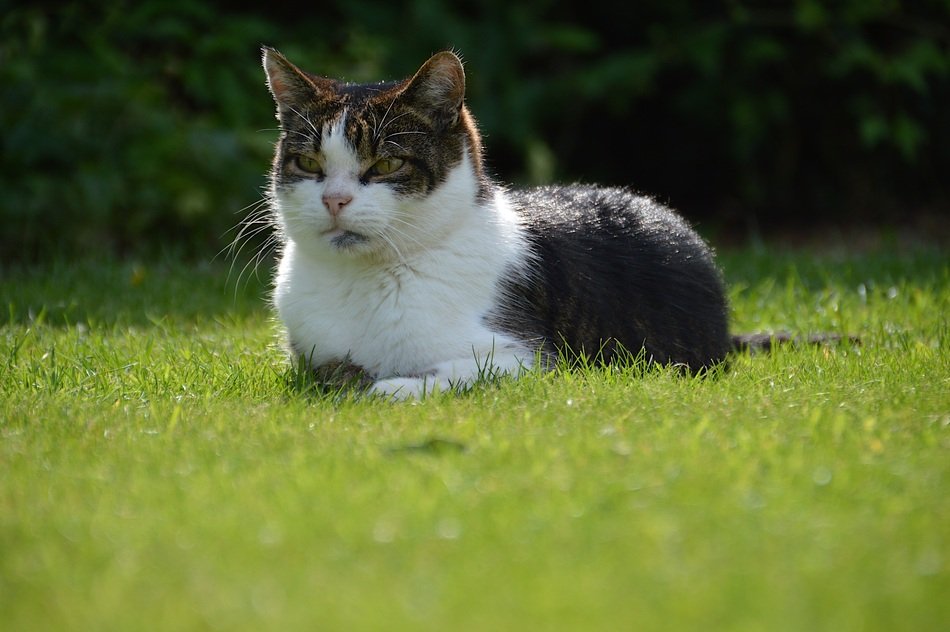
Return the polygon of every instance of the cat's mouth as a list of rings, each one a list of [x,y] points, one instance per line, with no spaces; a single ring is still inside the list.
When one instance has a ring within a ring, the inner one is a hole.
[[[325,233],[332,245],[339,249],[346,249],[370,241],[368,236],[352,231],[341,229],[335,229]]]

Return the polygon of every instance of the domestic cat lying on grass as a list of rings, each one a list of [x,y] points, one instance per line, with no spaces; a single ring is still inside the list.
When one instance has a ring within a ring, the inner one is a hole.
[[[411,79],[389,83],[353,85],[303,72],[273,49],[264,49],[263,61],[281,128],[271,175],[270,199],[282,246],[273,299],[293,354],[319,373],[361,374],[369,380],[369,391],[391,398],[420,398],[433,391],[468,387],[484,375],[513,375],[565,352],[586,354],[608,363],[623,349],[659,364],[677,364],[698,372],[721,363],[734,344],[727,327],[727,305],[722,280],[708,245],[672,210],[626,189],[577,185],[511,190],[490,179],[483,165],[481,140],[473,117],[464,104],[465,76],[459,57],[447,51],[432,56]]]

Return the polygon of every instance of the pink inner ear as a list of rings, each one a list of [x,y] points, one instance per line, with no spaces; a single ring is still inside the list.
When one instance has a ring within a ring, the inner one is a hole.
[[[273,59],[268,54],[265,58],[265,69],[269,86],[273,94],[277,100],[282,100],[288,90],[287,82],[284,77],[284,69]]]
[[[435,115],[438,119],[448,121],[452,124],[457,120],[459,107],[463,104],[465,89],[465,76],[460,60],[453,53],[444,52],[433,55],[421,68],[410,81],[406,89],[428,111]]]
[[[450,107],[459,105],[464,97],[465,81],[464,72],[456,56],[449,53],[440,53],[432,57],[427,64],[430,75],[429,79],[430,83],[427,91],[431,99]]]
[[[297,74],[296,68],[288,61],[275,51],[268,51],[265,55],[264,65],[269,85],[272,93],[277,101],[284,102],[299,97],[305,82],[303,78]]]
[[[275,73],[271,73],[269,77],[271,87],[275,95],[278,99],[282,99],[287,91],[287,86],[280,76]]]

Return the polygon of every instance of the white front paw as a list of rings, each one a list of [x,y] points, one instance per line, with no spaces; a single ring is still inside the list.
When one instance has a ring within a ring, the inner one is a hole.
[[[421,400],[436,391],[442,390],[442,385],[436,376],[426,376],[421,378],[405,377],[395,377],[378,380],[369,388],[369,393],[382,396],[395,401],[413,399]]]

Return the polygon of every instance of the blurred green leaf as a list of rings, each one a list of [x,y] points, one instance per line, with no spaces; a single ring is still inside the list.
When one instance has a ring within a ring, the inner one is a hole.
[[[806,30],[814,30],[825,25],[828,20],[827,12],[822,3],[814,0],[798,0],[795,4],[795,17],[798,24]]]

